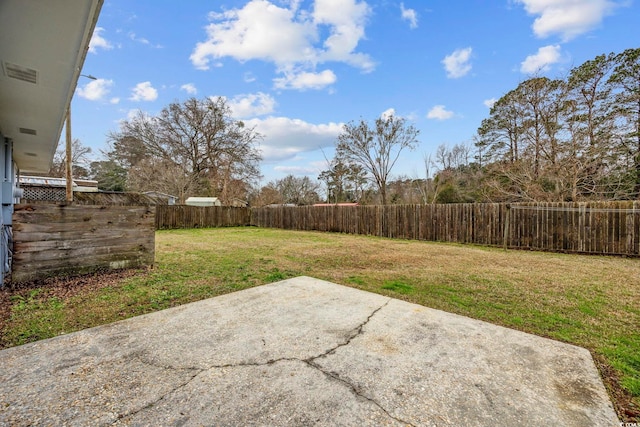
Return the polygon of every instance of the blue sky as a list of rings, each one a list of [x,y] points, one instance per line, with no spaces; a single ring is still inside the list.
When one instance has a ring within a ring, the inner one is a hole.
[[[420,132],[417,150],[404,152],[392,174],[424,178],[423,158],[442,144],[470,143],[483,118],[488,116],[491,103],[533,74],[556,78],[597,55],[640,47],[640,7],[637,0],[401,0],[251,0],[187,1],[163,0],[105,0],[82,72],[99,78],[95,81],[81,77],[72,104],[72,136],[91,148],[95,159],[106,149],[107,132],[118,130],[118,123],[138,110],[156,114],[167,104],[192,97],[225,96],[235,115],[265,136],[261,142],[263,182],[292,175],[316,177],[326,167],[324,156],[333,157],[333,146],[343,123],[362,118],[372,120],[390,111],[409,120]]]

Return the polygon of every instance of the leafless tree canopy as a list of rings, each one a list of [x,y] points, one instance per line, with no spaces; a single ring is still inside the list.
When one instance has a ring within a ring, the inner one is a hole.
[[[287,175],[286,177],[270,182],[259,190],[252,199],[251,204],[258,207],[276,204],[311,205],[320,201],[320,197],[319,193],[320,187],[319,183],[315,180],[310,179],[308,176],[298,177],[291,175]]]
[[[84,146],[79,139],[74,139],[71,146],[72,150],[72,166],[73,176],[77,178],[88,178],[90,174],[89,165],[89,156],[92,151],[90,147]],[[50,169],[48,173],[49,176],[58,178],[65,177],[66,169],[66,144],[60,144],[56,152]]]
[[[179,196],[181,200],[190,195],[206,195],[217,196],[225,203],[234,198],[246,198],[247,186],[260,177],[259,164],[261,157],[256,145],[262,137],[252,128],[246,127],[244,123],[233,118],[223,97],[201,99],[191,98],[181,103],[173,103],[166,107],[156,116],[150,116],[142,112],[132,118],[121,123],[120,130],[109,135],[112,150],[109,156],[129,169],[129,188],[137,190],[155,190]]]
[[[361,166],[370,176],[381,196],[382,203],[387,204],[386,186],[391,172],[403,149],[415,149],[419,132],[413,125],[409,125],[405,119],[390,115],[376,119],[372,127],[367,121],[351,122],[345,125],[342,132],[339,136],[336,148],[336,157],[344,162]]]

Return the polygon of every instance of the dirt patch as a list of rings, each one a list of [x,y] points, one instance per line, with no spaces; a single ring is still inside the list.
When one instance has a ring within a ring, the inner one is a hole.
[[[629,423],[635,423],[640,422],[640,408],[634,403],[630,394],[623,389],[620,385],[619,377],[613,368],[607,364],[603,357],[594,354],[595,362],[611,398],[616,411],[622,422]]]
[[[15,288],[7,287],[0,289],[0,332],[4,330],[11,315],[12,307],[17,296],[26,296],[34,289],[39,289],[38,298],[46,299],[56,297],[61,300],[65,300],[73,297],[83,292],[98,290],[102,288],[109,287],[117,285],[127,278],[146,273],[149,269],[125,269],[127,270],[107,271],[71,277],[54,277],[27,283],[21,284],[19,288]],[[0,335],[0,349],[6,348],[6,343],[2,335]]]
[[[11,290],[4,288],[0,290],[0,332],[3,332],[6,326],[7,322],[10,317],[11,313],[12,303],[11,296],[14,294]],[[4,337],[3,333],[0,337],[0,349],[5,348]]]

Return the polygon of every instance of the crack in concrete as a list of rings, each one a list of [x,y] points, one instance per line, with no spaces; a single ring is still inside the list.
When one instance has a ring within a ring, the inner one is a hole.
[[[490,408],[494,408],[494,404],[493,400],[488,392],[482,384],[475,383],[474,386],[477,389],[481,392],[489,404]]]
[[[376,314],[390,303],[391,299],[388,299],[387,302],[376,309],[359,325],[353,329],[349,337],[345,342],[337,344],[336,346],[319,355],[308,358],[302,361],[315,361],[316,359],[323,358],[333,353],[342,347],[349,345],[353,339],[362,334],[363,329],[370,321],[375,314]]]
[[[201,370],[192,375],[188,380],[165,393],[155,400],[137,409],[128,412],[124,414],[118,414],[115,420],[110,425],[116,425],[119,421],[124,419],[128,417],[133,417],[139,413],[145,410],[153,407],[163,400],[172,393],[186,386],[192,382],[199,375],[205,371]]]
[[[373,398],[369,397],[364,394],[353,384],[347,380],[341,377],[337,374],[333,372],[329,372],[324,370],[323,368],[312,361],[305,360],[304,362],[311,367],[316,369],[322,373],[326,376],[333,380],[343,384],[350,389],[352,393],[358,397],[363,398],[377,407],[386,414],[389,418],[393,419],[398,422],[409,426],[416,427],[415,425],[405,420],[398,418],[391,414],[378,402]]]
[[[284,358],[272,359],[262,362],[240,362],[217,365],[215,364],[204,367],[192,366],[178,366],[154,363],[154,361],[146,360],[138,358],[140,362],[153,367],[166,370],[185,370],[198,371],[199,374],[214,369],[220,369],[238,367],[255,367],[271,365],[281,361],[299,361],[302,359],[294,358]]]
[[[171,371],[176,370],[197,371],[186,381],[174,387],[155,400],[137,409],[128,412],[124,414],[118,414],[115,419],[111,424],[113,425],[117,423],[121,420],[128,417],[132,417],[145,410],[153,407],[170,395],[187,386],[192,382],[200,375],[208,371],[215,369],[233,368],[238,367],[252,366],[254,367],[271,365],[280,361],[300,361],[300,359],[294,358],[285,358],[275,359],[260,363],[256,363],[242,362],[233,364],[217,365],[212,365],[206,368],[186,367],[179,367],[157,364],[151,361],[138,358],[141,363],[157,368]]]
[[[364,328],[376,314],[390,303],[392,299],[388,299],[385,303],[372,312],[363,322],[354,329],[350,336],[345,342],[341,343],[321,354],[313,357],[301,360],[309,366],[319,371],[329,378],[342,384],[348,387],[353,394],[368,401],[373,404],[385,413],[390,418],[400,423],[414,427],[415,425],[405,420],[396,417],[391,414],[378,402],[375,399],[365,395],[358,387],[347,380],[341,377],[336,373],[327,371],[315,362],[317,359],[324,358],[331,354],[335,353],[338,349],[349,345],[354,339],[362,334]]]
[[[112,425],[125,418],[134,416],[139,413],[156,405],[170,395],[187,386],[200,375],[205,372],[216,369],[244,367],[255,367],[272,365],[276,363],[285,361],[296,362],[301,362],[312,368],[317,370],[327,377],[346,386],[354,395],[366,400],[376,406],[390,418],[400,423],[414,427],[415,425],[405,420],[396,417],[391,414],[378,402],[373,398],[367,396],[361,392],[356,385],[341,377],[336,373],[327,371],[320,366],[315,360],[323,358],[335,353],[339,349],[349,345],[354,339],[362,334],[364,328],[376,314],[390,303],[392,299],[388,299],[385,303],[376,309],[362,322],[352,330],[347,339],[324,352],[318,355],[304,359],[296,358],[284,358],[273,359],[263,362],[246,362],[232,363],[220,365],[210,365],[206,368],[190,367],[179,367],[155,364],[151,361],[138,358],[141,362],[154,367],[167,370],[186,370],[197,371],[186,381],[178,385],[162,395],[157,399],[140,408],[125,414],[119,414]]]

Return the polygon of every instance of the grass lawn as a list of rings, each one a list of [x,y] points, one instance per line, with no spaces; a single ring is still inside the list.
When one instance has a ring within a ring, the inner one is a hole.
[[[166,231],[156,232],[156,268],[102,286],[63,295],[49,292],[43,288],[32,288],[12,293],[6,298],[11,306],[2,331],[2,346],[12,346],[270,282],[301,275],[310,276],[397,298],[586,347],[594,356],[623,421],[638,421],[640,404],[640,259],[542,253],[437,243],[386,239],[351,235],[252,228],[227,228]]]

